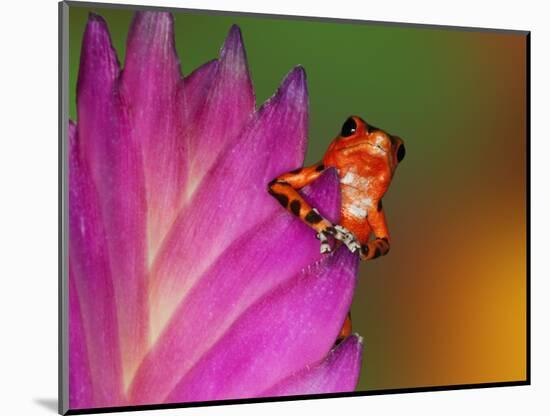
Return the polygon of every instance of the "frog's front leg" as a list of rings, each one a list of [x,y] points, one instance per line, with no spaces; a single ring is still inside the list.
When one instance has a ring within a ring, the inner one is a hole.
[[[368,213],[367,221],[368,221],[374,234],[375,238],[367,243],[362,245],[361,248],[360,256],[362,260],[371,260],[387,254],[390,248],[390,237],[381,201],[377,205],[378,207],[376,211]]]
[[[353,252],[358,251],[361,247],[353,234],[345,228],[339,225],[335,225],[325,218],[314,208],[309,205],[298,192],[298,190],[309,184],[319,177],[326,168],[322,163],[318,163],[312,166],[303,168],[281,175],[269,183],[268,188],[269,193],[278,200],[281,205],[317,232],[317,237],[320,241],[320,249],[321,253],[327,253],[331,251],[331,247],[329,243],[329,236],[333,237],[337,240],[341,241]]]

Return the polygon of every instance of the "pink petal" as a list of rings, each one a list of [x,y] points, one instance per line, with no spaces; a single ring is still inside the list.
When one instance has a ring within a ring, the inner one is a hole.
[[[102,100],[101,96],[106,88],[110,88],[119,73],[119,65],[116,53],[112,46],[107,26],[102,17],[96,14],[90,13],[83,39],[78,78],[77,85],[77,99],[87,102],[92,102],[95,100]],[[96,82],[98,87],[97,91],[89,87]],[[78,110],[83,111],[80,107]]]
[[[218,72],[219,61],[214,59],[199,67],[186,77],[180,81],[178,86],[179,114],[181,118],[181,122],[184,127],[182,135],[184,143],[189,148],[188,143],[192,138],[192,134],[196,131],[198,116],[203,110],[208,97],[208,93]],[[188,148],[186,153],[186,160],[190,160],[191,156]]]
[[[78,408],[89,408],[93,407],[93,390],[85,336],[79,302],[73,275],[71,271],[69,273],[69,407],[73,409]]]
[[[322,359],[333,345],[350,306],[355,285],[358,257],[348,251],[344,245],[328,256],[322,261],[310,267],[263,297],[246,311],[230,328],[225,335],[181,380],[173,391],[167,396],[166,402],[187,402],[251,397],[257,396],[277,382]]]
[[[321,259],[319,252],[320,245],[312,229],[281,207],[278,214],[246,233],[232,244],[206,273],[179,306],[169,324],[138,370],[130,391],[131,401],[140,404],[160,402],[191,367],[223,334],[242,312],[270,289],[293,277],[306,266]],[[335,221],[339,218],[340,194],[337,172],[331,169],[310,186],[304,188],[303,195],[311,203],[319,208],[321,213]],[[286,246],[299,255],[287,255]]]
[[[260,395],[262,397],[270,397],[294,395],[319,394],[346,392],[355,391],[361,368],[362,340],[356,334],[348,337],[332,350],[329,353],[324,360],[310,368],[306,368],[282,381],[275,386],[267,390]]]
[[[180,63],[175,50],[172,15],[167,12],[136,12],[128,36],[125,66],[122,76],[121,91],[128,110],[134,139],[141,147],[144,165],[148,208],[148,225],[149,259],[151,262],[158,247],[181,206],[185,182],[186,162],[184,144],[182,139],[184,127],[182,123],[178,86],[181,80]]]
[[[79,397],[77,405],[81,404],[80,400],[87,402],[89,395],[87,391],[90,381],[93,387],[93,401],[95,406],[114,406],[122,403],[122,382],[115,302],[104,230],[96,190],[92,182],[87,164],[79,155],[80,140],[74,132],[75,128],[70,125],[69,198],[69,245],[71,285],[70,292],[71,315],[70,319],[74,332],[71,337],[71,346],[76,350],[70,352],[72,363],[78,365],[73,370],[70,389],[73,393],[83,390],[82,397],[79,393],[72,397]],[[89,380],[84,367],[87,360],[89,366]],[[82,334],[87,342],[84,346]],[[83,355],[87,349],[87,359]]]
[[[123,362],[124,377],[127,382],[135,367],[144,354],[147,343],[146,248],[146,205],[141,151],[130,134],[128,115],[121,101],[118,86],[118,68],[116,55],[112,47],[107,27],[102,18],[91,15],[85,31],[82,50],[77,93],[78,131],[82,154],[88,165],[98,194],[106,238],[101,244],[106,244],[110,254],[110,266],[116,299],[117,315]]]
[[[153,267],[151,286],[151,298],[153,340],[164,326],[176,306],[200,276],[232,242],[244,233],[282,209],[267,192],[267,183],[281,173],[294,169],[302,164],[307,134],[307,95],[304,69],[296,68],[287,77],[275,96],[261,108],[231,148],[227,149],[205,179],[191,201],[180,213],[164,243]]]
[[[202,110],[208,96],[208,92],[210,89],[217,73],[218,73],[219,61],[215,59],[204,64],[188,75],[180,85],[180,95],[182,99],[180,110],[182,110],[182,116],[185,120],[185,126],[190,125],[198,119],[197,114]]]
[[[191,129],[187,135],[190,168],[187,194],[191,195],[224,148],[234,140],[241,131],[255,110],[255,101],[253,88],[248,70],[247,61],[240,30],[237,25],[233,25],[220,52],[219,61],[205,101],[201,108],[197,110],[195,120],[190,119]]]

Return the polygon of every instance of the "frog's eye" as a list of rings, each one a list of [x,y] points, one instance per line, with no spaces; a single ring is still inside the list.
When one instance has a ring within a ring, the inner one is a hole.
[[[396,153],[398,163],[402,161],[404,158],[406,153],[404,144],[402,143],[400,143]]]
[[[353,117],[349,117],[344,123],[342,127],[340,135],[343,137],[348,137],[354,134],[357,130],[357,124],[354,118]]]

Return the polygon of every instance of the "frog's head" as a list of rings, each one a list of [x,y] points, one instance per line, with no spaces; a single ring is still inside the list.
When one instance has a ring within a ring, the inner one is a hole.
[[[355,115],[349,117],[343,124],[340,134],[336,141],[338,150],[343,150],[347,152],[359,154],[362,160],[368,163],[372,162],[373,165],[389,168],[392,174],[403,159],[405,155],[405,147],[402,139],[396,136],[391,135],[384,131],[367,123],[361,118]]]

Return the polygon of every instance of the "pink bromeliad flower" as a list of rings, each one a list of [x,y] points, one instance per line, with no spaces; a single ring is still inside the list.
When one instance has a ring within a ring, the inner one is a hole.
[[[275,94],[257,110],[240,31],[233,25],[217,59],[205,64],[186,77],[182,77],[174,43],[172,16],[167,13],[143,12],[136,14],[129,31],[124,69],[120,66],[104,19],[90,14],[83,41],[77,90],[78,121],[69,125],[70,153],[69,175],[70,405],[72,409],[354,391],[361,364],[361,339],[353,334],[335,347],[335,340],[349,310],[355,285],[358,258],[343,247],[322,256],[313,231],[283,209],[267,192],[267,183],[278,175],[303,165],[307,136],[308,97],[304,70],[299,66],[290,71]],[[337,174],[330,170],[302,193],[329,219],[338,222],[340,199]]]

